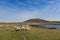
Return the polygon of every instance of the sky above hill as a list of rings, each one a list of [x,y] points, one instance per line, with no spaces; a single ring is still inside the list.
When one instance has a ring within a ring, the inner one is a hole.
[[[33,18],[39,18],[43,19],[48,20],[60,21],[60,0],[0,0],[0,22],[19,22]]]

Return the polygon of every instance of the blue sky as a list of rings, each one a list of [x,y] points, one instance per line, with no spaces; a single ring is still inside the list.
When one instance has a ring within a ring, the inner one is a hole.
[[[54,21],[52,20],[56,21],[60,21],[60,0],[0,0],[0,22],[19,22],[27,20],[33,18],[39,18],[47,20],[49,20]]]

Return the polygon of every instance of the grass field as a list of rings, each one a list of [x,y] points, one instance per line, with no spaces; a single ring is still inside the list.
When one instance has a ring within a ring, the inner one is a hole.
[[[8,30],[7,32],[7,30],[3,28],[1,29],[0,27],[0,40],[60,40],[60,30],[52,29],[47,29],[39,28],[35,28],[28,30],[16,31]]]

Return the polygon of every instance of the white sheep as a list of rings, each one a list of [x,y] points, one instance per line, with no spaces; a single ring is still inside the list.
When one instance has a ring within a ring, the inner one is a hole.
[[[8,27],[6,28],[7,32],[10,28]]]
[[[20,27],[16,27],[16,31],[18,31],[22,29]]]
[[[32,28],[28,25],[26,25],[26,29],[28,30]]]
[[[21,27],[22,30],[27,29],[25,27]]]

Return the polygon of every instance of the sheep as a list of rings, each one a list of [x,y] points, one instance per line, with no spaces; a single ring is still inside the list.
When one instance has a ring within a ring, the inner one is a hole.
[[[28,30],[32,28],[28,25],[26,25],[26,29]]]
[[[28,25],[25,25],[25,29],[28,30],[32,28]]]
[[[29,30],[31,28],[29,27],[21,27],[21,30]]]
[[[6,28],[7,32],[10,28],[8,27]]]
[[[13,28],[16,29],[16,26]]]
[[[20,27],[16,27],[16,31],[18,31],[22,29]]]
[[[21,27],[22,30],[27,29],[25,27]]]

